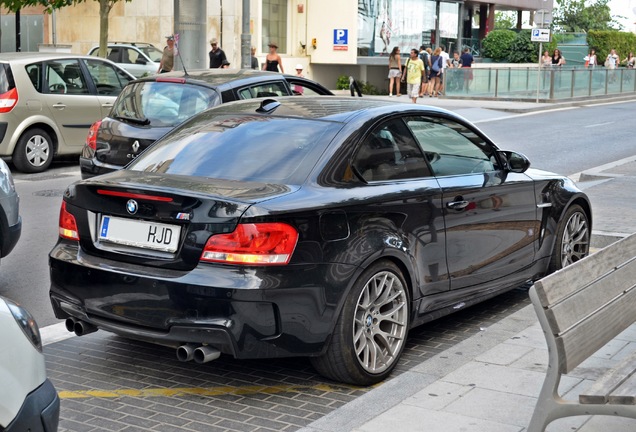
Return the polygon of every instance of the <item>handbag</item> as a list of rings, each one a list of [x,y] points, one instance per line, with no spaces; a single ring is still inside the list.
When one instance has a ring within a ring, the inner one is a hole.
[[[609,68],[611,64],[609,58],[607,58],[604,64],[605,67],[608,68]]]
[[[401,83],[406,83],[407,74],[407,70],[410,60],[411,59],[408,59],[406,64],[403,70],[401,78]]]
[[[440,57],[439,56],[437,60],[432,66],[432,71],[437,74],[438,73],[440,72],[440,66],[441,68],[440,61],[443,59]]]

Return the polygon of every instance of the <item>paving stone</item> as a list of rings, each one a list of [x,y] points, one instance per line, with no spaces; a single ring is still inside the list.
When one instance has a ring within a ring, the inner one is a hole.
[[[478,388],[474,388],[444,408],[445,412],[453,413],[509,425],[516,425],[520,427],[524,427],[528,425],[532,416],[536,402],[536,398],[532,397]]]
[[[440,410],[463,396],[475,387],[462,385],[441,381],[437,381],[410,397],[404,400],[404,404],[413,405],[422,408],[436,410]]]
[[[354,430],[354,432],[383,432],[396,430],[396,419],[400,419],[400,424],[399,428],[400,432],[432,431],[455,432],[519,432],[524,428],[497,423],[456,414],[431,410],[408,405],[399,405],[382,414],[373,420]]]
[[[509,393],[516,393],[526,396],[537,397],[539,393],[545,377],[545,374],[537,372],[508,368],[500,366],[477,362],[470,362],[444,377],[443,381],[450,382],[462,385],[473,385],[480,388],[487,389]],[[565,376],[561,381],[562,388],[566,391],[575,385],[581,380]]]

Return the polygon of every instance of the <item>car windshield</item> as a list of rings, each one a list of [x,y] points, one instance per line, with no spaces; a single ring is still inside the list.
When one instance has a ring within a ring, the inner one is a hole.
[[[334,122],[251,115],[222,115],[206,112],[171,132],[136,159],[127,169],[138,171],[153,172],[230,180],[286,184],[302,184],[326,148],[342,125]]]
[[[209,88],[179,83],[151,81],[147,82],[135,83],[125,87],[115,104],[111,113],[111,117],[159,127],[173,127],[207,108],[220,103],[220,98],[214,90]]]
[[[162,60],[161,59],[163,52],[154,46],[144,46],[138,48],[145,54],[154,62],[158,63]]]

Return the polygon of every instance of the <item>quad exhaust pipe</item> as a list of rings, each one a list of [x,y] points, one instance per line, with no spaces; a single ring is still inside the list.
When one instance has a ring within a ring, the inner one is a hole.
[[[77,336],[81,336],[92,333],[97,331],[99,329],[93,325],[80,320],[76,320],[75,318],[67,318],[65,322],[66,329],[70,332],[74,332]]]
[[[220,357],[220,351],[217,349],[207,345],[202,345],[198,346],[193,344],[186,344],[177,348],[176,354],[179,361],[185,362],[193,360],[197,363],[202,364],[216,359]]]

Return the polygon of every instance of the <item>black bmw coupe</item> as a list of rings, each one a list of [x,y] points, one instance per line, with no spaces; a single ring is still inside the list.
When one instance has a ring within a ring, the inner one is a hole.
[[[363,385],[379,382],[389,374],[400,358],[409,328],[482,301],[579,260],[588,255],[591,231],[590,200],[566,177],[529,168],[530,162],[520,153],[501,150],[476,127],[452,112],[425,106],[358,99],[287,97],[231,103],[209,109],[180,125],[149,148],[123,170],[73,184],[65,192],[59,219],[59,241],[50,253],[51,299],[56,316],[79,335],[101,328],[127,337],[175,347],[180,360],[211,361],[223,353],[242,359],[309,355],[317,371],[334,380]]]

